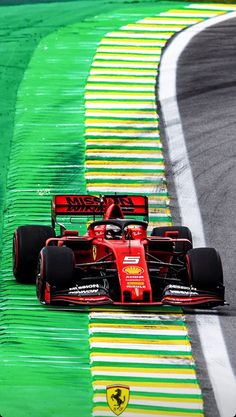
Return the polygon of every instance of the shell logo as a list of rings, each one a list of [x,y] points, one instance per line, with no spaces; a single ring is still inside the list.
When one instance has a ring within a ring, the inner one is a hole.
[[[124,272],[129,275],[141,275],[144,271],[144,269],[142,267],[138,266],[130,265],[132,266],[128,266],[123,268],[123,272]]]

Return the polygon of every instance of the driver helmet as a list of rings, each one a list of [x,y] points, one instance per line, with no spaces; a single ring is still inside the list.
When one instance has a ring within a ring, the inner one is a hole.
[[[106,224],[106,231],[105,235],[106,239],[121,239],[121,228],[117,226],[112,224],[108,224],[107,226]]]

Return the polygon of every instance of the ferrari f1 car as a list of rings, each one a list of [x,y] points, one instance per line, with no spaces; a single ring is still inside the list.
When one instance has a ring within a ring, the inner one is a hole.
[[[210,307],[224,304],[224,291],[222,267],[220,257],[214,248],[192,248],[192,238],[190,230],[186,227],[182,226],[154,227],[149,237],[147,233],[148,221],[148,200],[146,196],[109,195],[101,197],[89,195],[55,195],[52,202],[52,226],[27,225],[18,227],[14,234],[13,254],[14,262],[13,270],[16,280],[21,283],[36,282],[38,300],[44,304],[83,304],[96,305],[103,304],[126,305],[172,305]],[[79,235],[77,230],[71,230],[76,221],[82,218],[88,225],[85,235]],[[69,220],[70,229],[58,221],[59,217]],[[58,235],[54,232],[60,227]]]

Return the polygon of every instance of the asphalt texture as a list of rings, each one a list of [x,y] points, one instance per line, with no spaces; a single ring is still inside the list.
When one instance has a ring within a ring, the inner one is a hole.
[[[194,37],[180,57],[177,70],[177,98],[182,124],[202,217],[207,246],[214,247],[220,252],[223,264],[226,292],[226,300],[230,305],[220,309],[218,313],[232,368],[236,371],[236,351],[235,346],[236,324],[236,258],[235,254],[236,240],[236,29],[236,20],[231,19],[226,22],[213,26]],[[195,324],[195,314],[187,314],[192,341],[193,351],[196,359],[199,377],[204,397],[206,417],[218,417],[217,409],[212,388],[206,372],[206,365],[203,358]],[[179,224],[179,212],[170,168],[168,172],[169,189],[172,196],[172,214],[174,223]]]

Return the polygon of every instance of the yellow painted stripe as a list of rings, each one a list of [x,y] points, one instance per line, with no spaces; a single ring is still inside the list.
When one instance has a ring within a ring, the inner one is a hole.
[[[171,32],[180,30],[185,28],[187,26],[185,25],[180,25],[173,27],[171,25],[158,24],[156,25],[141,23],[137,23],[135,24],[129,24],[121,28],[123,30],[136,30],[134,31],[141,30],[153,30],[156,32],[162,31],[163,29],[163,25],[164,25],[164,30],[168,32],[169,31]]]
[[[87,110],[86,113],[87,117],[91,117],[91,114],[95,113],[95,114],[99,115],[108,116],[106,117],[115,116],[113,115],[121,116],[124,114],[124,110],[110,110],[108,115],[108,113],[107,110],[101,110],[96,109],[92,110]],[[143,111],[141,110],[137,112],[138,111],[135,111],[129,110],[128,113],[131,118],[132,114],[134,117],[137,113],[145,116],[146,115],[153,117],[159,118],[155,111]]]
[[[126,38],[130,37],[137,38],[144,37],[151,38],[155,36],[160,39],[162,39],[162,36],[165,35],[169,37],[173,36],[174,32],[174,30],[169,30],[167,29],[166,28],[164,32],[159,32],[155,24],[156,30],[156,32],[152,33],[151,34],[145,31],[141,32],[143,33],[137,32],[135,30],[138,24],[132,24],[134,31],[128,30],[130,31],[126,31],[127,27],[130,29],[130,25],[129,25],[122,27],[120,31],[114,31],[107,34],[106,37],[116,37],[121,38],[125,37]]]
[[[142,396],[132,395],[132,399],[135,400],[152,401],[156,400],[157,401],[167,401],[171,404],[172,402],[187,403],[192,402],[190,403],[201,404],[201,406],[203,402],[201,399],[195,398],[183,398],[177,397],[179,398],[174,398],[163,396],[153,397],[146,395],[148,396]],[[97,393],[96,395],[98,395]]]
[[[163,330],[163,329],[172,331],[175,330],[187,330],[186,326],[184,325],[169,325],[161,324],[163,325],[157,324],[153,325],[153,324],[146,323],[142,325],[133,323],[134,324],[126,324],[124,323],[120,324],[116,323],[112,323],[106,322],[108,323],[91,323],[89,324],[89,328],[98,327],[114,328],[119,329],[119,328],[134,329],[140,329],[159,330]]]
[[[202,400],[199,398],[185,398],[177,397],[179,398],[174,398],[167,396],[164,395],[156,397],[147,395],[143,396],[144,395],[136,395],[132,393],[132,400],[139,401],[164,401],[168,401],[170,404],[171,406],[171,403],[176,402],[185,404],[190,402],[196,404],[202,404]],[[106,395],[102,393],[95,393],[94,398],[96,399],[102,397],[105,399],[106,399]]]
[[[129,127],[129,125],[137,125],[137,129],[138,128],[140,124],[144,125],[148,127],[156,128],[158,124],[157,125],[157,121],[135,120],[128,120],[122,119],[124,120],[108,119],[110,120],[101,118],[100,119],[92,118],[87,118],[86,121],[86,125],[88,125],[91,123],[102,124],[106,123],[106,125],[110,125],[109,126],[113,124],[115,125],[120,124],[124,125],[125,128]],[[132,131],[136,131],[134,128]],[[129,129],[128,129],[129,132],[131,130]],[[125,129],[125,131],[126,132],[127,129]],[[123,132],[124,130],[120,130]],[[106,131],[108,130],[107,128]]]
[[[121,83],[132,83],[132,86],[135,87],[140,86],[140,84],[153,83],[151,84],[155,83],[155,81],[154,77],[144,77],[146,78],[139,77],[135,77],[118,75],[112,75],[108,76],[102,75],[90,75],[88,80],[90,81],[88,82],[94,82],[99,81],[99,86],[102,86],[111,87],[115,85],[119,87]],[[97,84],[88,84],[87,83],[86,88],[90,85],[93,86]],[[106,84],[102,84],[103,80],[108,82]],[[135,83],[139,82],[139,84]]]
[[[164,374],[192,375],[194,376],[195,375],[195,371],[190,369],[175,369],[166,367],[164,368],[158,368],[156,365],[154,368],[150,368],[134,367],[123,367],[121,366],[118,368],[111,366],[104,366],[100,365],[102,366],[91,366],[92,372],[101,371],[112,372],[112,371],[124,373],[130,372],[147,374],[156,374],[158,378],[161,374]]]
[[[112,149],[106,149],[105,153],[117,154],[115,153],[127,154],[127,150],[125,149],[118,149],[120,150]],[[142,150],[144,149],[130,149],[129,152],[129,154],[140,154],[147,153]],[[88,154],[92,154],[100,152],[99,151],[99,149],[88,149],[87,152]],[[162,152],[158,149],[153,149],[152,151],[152,155],[157,155],[161,154],[162,156]],[[104,153],[104,150],[103,151]]]
[[[190,344],[189,340],[185,339],[186,340],[179,340],[167,339],[169,340],[154,339],[142,338],[144,339],[137,338],[133,338],[107,337],[91,336],[90,340],[92,343],[95,342],[110,343],[114,344],[118,343],[125,344],[131,344],[129,345],[135,344],[140,345],[138,344],[153,345],[174,345],[178,346],[180,345],[185,346],[189,346]]]
[[[148,75],[153,75],[155,78],[156,74],[156,70],[147,69],[141,68],[143,69],[135,68],[137,69],[123,68],[114,68],[110,67],[106,68],[104,67],[98,68],[100,67],[94,67],[96,68],[91,68],[90,75],[93,74],[98,74],[102,73],[104,74],[108,74],[112,76],[115,74],[127,74],[139,76]]]
[[[157,53],[159,54],[161,52],[161,48],[157,46],[158,47],[151,47],[141,46],[143,47],[137,46],[132,46],[132,48],[127,46],[117,46],[111,45],[113,46],[99,46],[99,48],[97,50],[98,53],[103,52],[108,52],[112,50],[114,52],[126,52],[124,53],[130,52],[132,56],[135,52],[138,52],[142,54]]]
[[[127,353],[116,353],[108,352],[104,353],[100,352],[99,353],[95,352],[91,352],[90,356],[92,357],[90,358],[96,358],[97,356],[107,358],[107,357],[111,357],[111,361],[112,363],[112,358],[119,357],[126,359],[124,358],[141,358],[145,359],[154,358],[152,359],[158,358],[162,359],[162,358],[166,359],[166,355],[164,354],[160,354],[159,352],[153,353],[153,351],[150,351],[150,354],[145,354],[137,352],[136,354],[134,353],[131,354]],[[187,352],[186,351],[183,355],[179,356],[179,359],[184,360],[192,363],[193,359],[191,354]],[[175,355],[175,359],[178,359],[178,355]],[[171,362],[171,357],[170,360]]]
[[[131,388],[134,387],[139,387],[143,388],[147,387],[154,388],[183,388],[184,392],[184,388],[195,389],[199,389],[198,385],[196,383],[192,382],[184,383],[174,382],[158,382],[152,381],[148,382],[144,381],[138,381],[129,380],[124,383],[127,385]],[[93,383],[94,388],[98,388],[105,385],[106,386],[111,385],[111,380],[105,380],[107,379],[101,380],[95,380]],[[117,377],[117,384],[121,383],[122,385],[124,382],[121,377],[120,380]]]
[[[102,146],[107,147],[107,151],[115,147],[121,147],[132,150],[134,147],[139,148],[145,147],[148,149],[144,152],[150,151],[151,153],[153,149],[158,148],[162,149],[162,145],[159,139],[160,138],[153,138],[151,142],[147,143],[138,143],[138,145],[135,144],[133,138],[129,139],[121,137],[119,141],[112,140],[112,142],[108,140],[107,142],[106,138],[102,139],[98,139],[98,143],[95,145],[102,147]],[[88,140],[86,145],[94,146],[94,142],[90,140]],[[156,173],[149,172],[149,176]],[[127,170],[127,175],[133,175],[129,173],[128,172]],[[162,162],[162,167],[164,167],[164,165]],[[140,172],[136,174],[140,175]]]
[[[141,91],[146,92],[150,92],[154,91],[154,85],[145,85],[141,83],[139,84],[129,83],[131,84],[119,83],[121,84],[115,83],[117,84],[111,83],[107,84],[103,86],[98,83],[91,83],[87,84],[86,89],[88,91],[92,91],[92,90],[105,92],[110,91],[108,92],[115,91],[119,91],[119,92],[123,91],[130,92],[130,95],[131,94],[136,91],[137,92]]]
[[[149,415],[158,416],[158,415],[165,416],[173,416],[173,417],[177,416],[184,417],[185,415],[189,417],[203,417],[203,414],[196,411],[197,412],[189,412],[188,410],[181,412],[176,411],[158,410],[146,410],[143,408],[132,408],[132,406],[128,406],[130,407],[125,410],[125,416],[129,416],[130,413],[133,416],[142,417],[146,415],[151,416]],[[95,406],[93,410],[94,410],[94,415],[96,416],[96,411],[103,412],[108,412],[108,408],[107,407],[99,406]],[[110,413],[106,415],[112,415]]]
[[[160,40],[148,39],[150,40],[144,39],[136,39],[138,40],[127,38],[108,38],[106,37],[105,39],[104,37],[100,43],[100,45],[113,45],[122,44],[126,45],[127,44],[136,46],[135,45],[141,46],[139,45],[146,46],[164,46],[166,42],[166,40]]]
[[[122,143],[128,144],[132,144],[135,146],[136,146],[136,142],[135,144],[134,139],[129,139],[120,137],[119,139],[115,139],[111,138],[96,139],[87,139],[87,141],[86,143],[90,145],[97,145],[101,144],[105,142],[110,144],[110,146],[118,144],[124,144]],[[150,140],[145,139],[141,141],[141,143],[145,148],[145,145],[152,145],[153,143],[158,146],[161,143],[160,138],[155,138],[150,141]],[[109,140],[109,139],[110,139],[110,143]]]
[[[150,396],[146,395],[148,396],[139,395],[141,396],[136,395],[132,395],[132,399],[134,400],[153,401],[153,400],[160,401],[167,401],[171,404],[172,402],[187,403],[191,402],[192,403],[198,404],[202,404],[203,401],[201,399],[195,398],[183,398],[179,397],[177,398],[173,398],[165,396],[159,396],[155,398],[155,397]],[[98,395],[100,394],[95,394]]]
[[[177,25],[181,24],[185,26],[186,25],[192,25],[203,21],[203,19],[201,18],[196,17],[193,19],[186,19],[178,17],[179,18],[175,18],[175,16],[169,17],[163,17],[159,16],[161,17],[148,17],[143,19],[139,21],[140,23],[155,24],[165,24],[165,23],[173,25],[177,24]]]
[[[98,160],[87,160],[86,163],[86,165],[93,165],[100,166],[104,167],[104,161]],[[126,168],[127,164],[127,161],[122,161],[122,160],[116,163],[112,161],[107,161],[107,164],[116,166],[117,165],[124,165]],[[145,163],[142,161],[135,161],[135,166],[139,166],[141,169],[141,167],[146,165],[146,161]],[[158,166],[163,164],[162,162],[158,161],[153,161],[149,164],[159,167]],[[157,203],[159,200],[159,195],[156,199]]]
[[[146,93],[138,92],[140,93],[132,92],[132,97],[131,99],[131,94],[130,92],[124,93],[126,92],[102,92],[104,93],[97,92],[99,93],[93,92],[86,92],[85,95],[86,98],[100,96],[107,97],[105,98],[117,99],[117,98],[121,100],[125,97],[129,99],[133,100],[140,97],[144,99],[147,98],[154,99],[153,92],[152,94],[148,93]]]
[[[140,63],[140,67],[142,67],[142,61],[159,61],[160,57],[159,54],[152,55],[146,54],[140,54],[116,53],[107,53],[103,52],[99,53],[99,50],[96,54],[95,58],[98,59],[117,59],[126,60],[131,61],[129,60],[139,61]]]
[[[139,108],[151,110],[155,108],[155,104],[153,99],[153,101],[141,101],[143,100],[136,101],[132,101],[130,100],[126,102],[122,102],[122,100],[120,100],[106,101],[103,99],[99,99],[99,103],[98,101],[94,101],[94,99],[95,98],[87,100],[89,99],[87,97],[86,108],[90,108],[97,109],[95,108],[106,109],[124,109],[139,109]]]
[[[136,174],[138,173],[129,173],[131,174],[122,173],[98,172],[89,172],[89,173],[87,176],[90,181],[92,176],[94,180],[97,176],[97,178],[106,178],[114,180],[117,179],[121,180],[122,177],[125,177],[125,179],[127,175],[130,180],[131,179],[130,177],[135,180],[138,178],[138,179],[142,179],[143,178],[144,180],[150,178],[164,178],[164,174],[162,173],[155,173],[151,174],[145,173],[147,174],[142,173]]]
[[[149,62],[142,61],[138,60],[131,62],[133,61],[117,60],[113,60],[112,62],[108,61],[96,60],[96,58],[93,62],[92,66],[95,67],[104,67],[113,68],[111,67],[120,68],[124,68],[126,69],[130,68],[141,69],[139,68],[146,69],[156,69],[156,62],[149,61]]]
[[[140,184],[136,184],[135,182],[131,183],[125,183],[115,184],[111,181],[112,182],[96,182],[96,184],[95,185],[93,181],[88,180],[87,183],[89,191],[99,193],[99,189],[101,193],[106,192],[112,193],[114,191],[118,193],[131,193],[132,191],[140,194],[143,186],[141,188]],[[143,181],[145,184],[146,190],[146,194],[152,192],[156,190],[160,193],[161,192],[165,194],[166,197],[167,193],[167,188],[162,186],[163,185],[156,186],[153,182]],[[158,215],[157,215],[157,217],[162,217]]]

